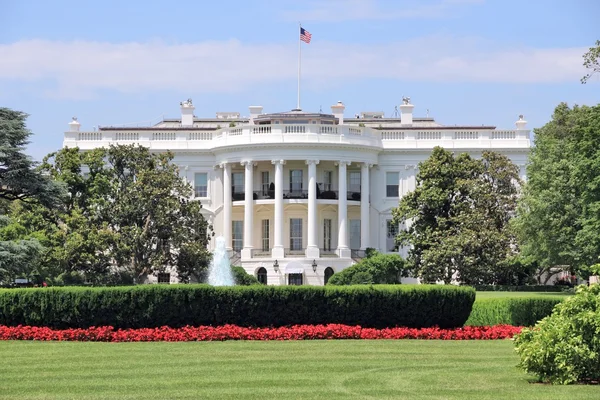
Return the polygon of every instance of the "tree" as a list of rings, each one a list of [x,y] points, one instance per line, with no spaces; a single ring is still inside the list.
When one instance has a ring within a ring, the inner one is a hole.
[[[5,216],[0,216],[0,284],[5,285],[11,285],[17,277],[29,277],[34,274],[37,270],[45,248],[41,245],[40,241],[30,235],[23,226]]]
[[[600,40],[597,40],[594,47],[590,47],[588,52],[585,53],[583,57],[585,62],[583,64],[585,68],[592,71],[587,74],[581,79],[581,83],[584,84],[589,80],[594,73],[600,72]]]
[[[64,188],[59,184],[35,169],[35,164],[30,157],[26,155],[24,151],[31,133],[26,127],[27,114],[6,108],[0,108],[0,199],[11,201],[17,200],[30,201],[36,200],[49,207],[55,207],[61,205],[61,198],[64,194]]]
[[[550,122],[535,131],[535,145],[531,150],[527,172],[528,178],[518,210],[515,225],[524,254],[535,259],[548,274],[553,266],[569,266],[575,273],[578,269],[597,263],[600,255],[600,169],[600,149],[598,145],[600,138],[600,105],[592,107],[584,106],[571,108],[564,102],[556,107]]]
[[[405,268],[405,261],[399,254],[386,254],[376,253],[337,273],[332,276],[327,283],[329,285],[343,285],[366,284],[397,284],[401,283],[401,277],[408,277],[408,272]]]
[[[505,156],[492,152],[483,152],[480,160],[473,159],[466,152],[457,156],[441,147],[435,147],[429,159],[419,165],[416,189],[402,198],[398,207],[393,210],[394,223],[408,223],[408,228],[399,234],[397,240],[400,245],[411,245],[408,260],[409,268],[426,282],[442,281],[449,283],[455,279],[472,284],[493,283],[502,268],[503,261],[513,253],[515,240],[509,229],[509,221],[516,208],[519,180],[517,167]]]
[[[69,194],[63,210],[52,210],[30,207],[30,225],[37,225],[55,240],[49,258],[62,266],[62,270],[69,273],[76,272],[83,274],[88,281],[104,283],[118,272],[129,271],[139,283],[149,274],[174,270],[180,272],[184,281],[201,275],[207,267],[210,256],[207,245],[211,228],[203,217],[200,203],[188,200],[192,192],[190,184],[181,179],[177,166],[171,162],[173,158],[172,153],[153,154],[144,146],[113,146],[88,152],[65,148],[46,157],[42,166],[45,173],[57,180],[66,184]]]

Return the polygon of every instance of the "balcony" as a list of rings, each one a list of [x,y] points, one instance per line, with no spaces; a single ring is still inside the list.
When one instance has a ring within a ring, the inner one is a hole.
[[[289,258],[300,258],[305,256],[305,249],[303,248],[299,249],[295,249],[285,248],[284,251],[284,257]]]
[[[271,250],[257,249],[252,249],[251,252],[251,257],[254,258],[270,258],[271,256]]]

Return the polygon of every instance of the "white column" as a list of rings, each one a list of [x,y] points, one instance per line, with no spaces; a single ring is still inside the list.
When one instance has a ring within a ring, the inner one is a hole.
[[[253,238],[252,236],[253,228],[253,171],[254,163],[251,161],[242,161],[241,163],[245,168],[245,190],[244,213],[244,228],[243,247],[241,255],[242,259],[250,259],[253,247]]]
[[[307,244],[307,248],[305,254],[307,258],[319,258],[320,254],[317,242],[317,210],[316,187],[317,183],[316,174],[316,167],[320,160],[306,160],[306,164],[308,165],[308,221]]]
[[[361,249],[363,250],[370,246],[370,215],[369,211],[370,205],[370,182],[369,177],[371,164],[363,163],[361,167],[361,203],[360,207],[361,215]]]
[[[284,258],[283,235],[283,166],[286,162],[283,160],[271,160],[275,167],[274,179],[275,189],[274,197],[275,195],[274,214],[274,245],[272,251],[272,257],[275,259],[280,259]]]
[[[222,233],[225,240],[227,250],[232,250],[232,237],[231,233],[232,227],[232,222],[231,218],[232,212],[232,196],[231,173],[231,164],[227,163],[221,163],[220,165],[223,170],[223,228]]]
[[[347,231],[347,166],[351,163],[347,161],[338,162],[339,167],[338,174],[339,177],[338,190],[338,249],[337,247],[339,257],[350,257],[351,253],[347,243],[348,232]]]

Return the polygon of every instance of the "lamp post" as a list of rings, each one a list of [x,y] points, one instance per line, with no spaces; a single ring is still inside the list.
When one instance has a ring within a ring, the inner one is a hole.
[[[279,267],[278,260],[276,259],[273,265],[273,267],[276,273],[277,272],[279,271]]]
[[[312,271],[316,273],[317,268],[317,264],[315,260],[313,258],[312,269],[314,270]]]

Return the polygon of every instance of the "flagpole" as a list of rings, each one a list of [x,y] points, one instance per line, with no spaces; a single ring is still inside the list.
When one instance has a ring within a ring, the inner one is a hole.
[[[298,37],[298,72],[297,93],[297,109],[300,110],[300,89],[301,69],[301,41],[300,37],[301,23],[299,23],[299,28],[300,28],[297,33]]]

